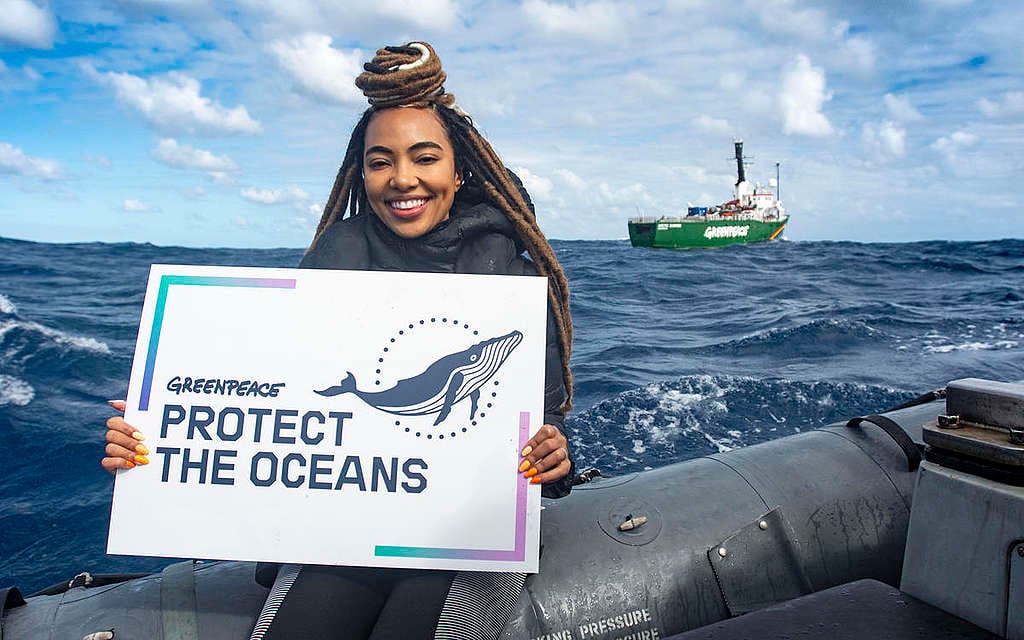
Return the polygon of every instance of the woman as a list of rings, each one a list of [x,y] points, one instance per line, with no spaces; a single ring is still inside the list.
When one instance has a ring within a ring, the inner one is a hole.
[[[523,449],[519,472],[543,486],[543,496],[561,497],[570,491],[573,466],[562,429],[571,398],[571,374],[568,366],[572,337],[566,278],[548,242],[537,227],[531,202],[517,177],[508,170],[442,86],[446,77],[432,48],[423,42],[381,49],[356,80],[371,105],[354,128],[346,154],[311,246],[300,263],[301,268],[355,269],[546,276],[550,286],[545,376],[545,423]],[[443,630],[437,621],[459,578],[453,572],[386,570],[351,567],[304,567],[287,575],[288,595],[271,624],[256,627],[260,637],[432,637]],[[106,457],[101,464],[111,472],[149,462],[139,433],[118,416],[108,420]],[[500,598],[490,624],[499,628],[509,599]],[[124,403],[111,403],[121,411]]]

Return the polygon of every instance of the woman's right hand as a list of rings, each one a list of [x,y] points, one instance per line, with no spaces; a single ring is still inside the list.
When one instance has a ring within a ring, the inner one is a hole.
[[[148,449],[141,441],[145,439],[143,435],[120,416],[113,416],[107,420],[106,445],[106,457],[101,460],[102,467],[111,473],[116,473],[117,469],[130,469],[138,465],[148,464]],[[124,412],[126,401],[109,401],[110,405],[117,411]]]

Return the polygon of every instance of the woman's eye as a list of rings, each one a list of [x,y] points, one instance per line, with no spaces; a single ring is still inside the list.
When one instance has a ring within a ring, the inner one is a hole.
[[[371,169],[379,169],[388,166],[387,162],[383,160],[372,160],[367,163],[367,166]]]
[[[431,156],[422,156],[417,158],[417,162],[421,164],[429,164],[438,161],[438,158]]]

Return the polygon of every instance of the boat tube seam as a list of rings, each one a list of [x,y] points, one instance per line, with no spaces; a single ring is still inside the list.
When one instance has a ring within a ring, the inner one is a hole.
[[[909,514],[911,506],[907,499],[886,468],[865,448],[860,445],[856,440],[847,437],[842,433],[826,429],[818,429],[817,432],[831,434],[844,440],[852,444],[862,451],[883,473],[883,474],[893,487],[896,492],[900,497],[906,508]]]
[[[742,479],[746,483],[762,502],[766,510],[771,510],[772,508],[764,497],[750,481],[738,470],[723,460],[714,455],[711,456],[707,456],[707,459],[713,460],[725,466]]]

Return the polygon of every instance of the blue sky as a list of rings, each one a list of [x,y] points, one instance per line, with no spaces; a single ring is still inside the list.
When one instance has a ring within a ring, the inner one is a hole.
[[[630,215],[667,215],[730,198],[733,180],[732,139],[741,136],[752,159],[747,178],[767,182],[782,163],[782,198],[792,217],[785,236],[792,240],[904,241],[1021,238],[1024,164],[1024,6],[1018,3],[927,0],[901,2],[764,0],[575,1],[376,0],[372,2],[212,0],[0,0],[0,236],[44,241],[132,241],[194,246],[301,247],[308,243],[332,184],[351,128],[366,105],[351,81],[378,46],[422,39],[434,44],[449,74],[447,85],[508,164],[524,178],[536,202],[541,226],[553,239],[623,239]]]

